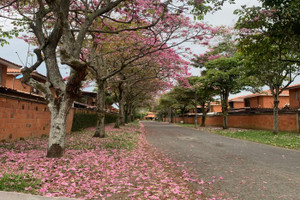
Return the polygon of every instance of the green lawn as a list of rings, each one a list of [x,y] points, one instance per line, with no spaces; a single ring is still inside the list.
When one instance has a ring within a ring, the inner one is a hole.
[[[276,135],[273,134],[272,131],[262,130],[252,130],[236,129],[232,129],[224,130],[220,128],[212,127],[200,127],[198,128],[202,131],[210,132],[229,137],[241,139],[255,142],[260,143],[281,147],[300,150],[300,133],[284,132],[280,132]],[[177,125],[185,127],[194,127],[194,125],[192,124],[175,124]]]
[[[216,130],[215,133],[225,136],[241,139],[247,140],[260,143],[281,147],[292,149],[296,149],[300,150],[300,134],[298,133],[284,132],[280,132],[276,135],[273,134],[272,131],[260,130]]]

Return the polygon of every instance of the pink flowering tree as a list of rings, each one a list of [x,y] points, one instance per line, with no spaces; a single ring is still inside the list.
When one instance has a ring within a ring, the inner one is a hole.
[[[95,32],[90,34],[91,35],[89,43],[84,51],[82,58],[88,65],[91,78],[96,80],[98,91],[97,109],[98,123],[94,137],[105,137],[104,123],[105,111],[105,91],[108,79],[120,79],[118,96],[119,108],[119,117],[116,126],[125,124],[124,117],[124,84],[129,82],[126,73],[121,73],[127,68],[148,72],[148,70],[155,70],[155,74],[151,73],[144,75],[144,79],[163,77],[169,76],[179,80],[181,76],[178,72],[187,74],[187,63],[182,60],[176,53],[173,48],[187,41],[194,40],[192,41],[200,42],[211,38],[211,27],[201,23],[192,23],[190,19],[181,14],[177,14],[166,12],[160,13],[164,18],[145,28],[132,31],[128,31],[128,24],[113,24],[103,21],[93,25],[96,27],[103,26],[103,23],[109,24],[111,30],[104,33]],[[110,31],[117,34],[109,34]],[[130,81],[134,82],[131,77]],[[138,80],[142,79],[139,76]]]
[[[158,52],[144,59],[140,64],[140,65],[133,68],[129,68],[121,72],[114,82],[115,82],[115,93],[118,101],[119,109],[119,119],[116,124],[117,127],[124,124],[126,116],[126,111],[125,107],[130,107],[134,106],[132,101],[129,100],[136,91],[135,89],[137,85],[144,85],[146,89],[151,83],[153,80],[156,84],[159,79],[159,83],[160,88],[156,87],[152,88],[156,92],[164,90],[168,87],[172,87],[171,80],[179,80],[183,77],[188,75],[186,62],[178,57],[174,50],[170,49],[166,52]],[[168,53],[168,57],[163,57],[162,53]]]
[[[24,35],[38,46],[34,51],[37,58],[37,62],[30,67],[26,67],[22,70],[24,82],[41,91],[48,103],[49,109],[51,113],[51,123],[49,137],[49,143],[47,153],[47,157],[60,157],[63,155],[65,144],[66,119],[73,102],[78,95],[82,80],[86,77],[88,64],[82,61],[81,56],[83,48],[86,44],[86,39],[89,39],[88,33],[95,32],[104,33],[118,32],[123,30],[112,30],[103,22],[102,27],[92,28],[94,23],[101,21],[107,20],[113,23],[123,23],[132,24],[127,30],[136,30],[144,28],[148,28],[152,24],[156,24],[163,16],[164,11],[166,11],[171,1],[152,1],[148,0],[138,1],[116,0],[112,1],[100,0],[89,1],[77,0],[72,1],[68,0],[4,0],[0,2],[1,16],[12,21],[16,29],[22,29],[27,33]],[[46,83],[41,83],[31,77],[30,73],[38,68],[44,62],[47,70],[47,79]],[[65,83],[59,69],[58,58],[59,56],[61,63],[69,66],[71,71],[68,79]]]

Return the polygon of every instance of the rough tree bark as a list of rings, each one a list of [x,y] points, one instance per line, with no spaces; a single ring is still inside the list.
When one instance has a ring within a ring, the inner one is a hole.
[[[205,127],[206,114],[205,103],[206,102],[202,102],[201,107],[202,105],[202,116],[201,123],[201,127]]]
[[[228,92],[224,92],[224,94],[222,96],[221,102],[222,106],[223,122],[223,129],[228,129],[228,100],[229,94]]]
[[[97,96],[97,124],[95,132],[93,137],[97,137],[104,138],[105,136],[105,95],[106,81],[100,80],[98,81],[97,82],[98,87]]]
[[[279,103],[279,91],[277,90],[280,90],[276,88],[274,93],[273,96],[274,101],[273,112],[273,132],[274,134],[278,134],[278,113],[279,107],[278,109]]]

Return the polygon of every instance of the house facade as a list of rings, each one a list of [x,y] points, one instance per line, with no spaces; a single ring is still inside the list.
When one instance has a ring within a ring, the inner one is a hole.
[[[244,107],[253,108],[273,108],[274,103],[273,97],[270,90],[265,90],[260,93],[256,93],[248,95],[243,97],[244,99]],[[288,90],[284,90],[279,96],[279,108],[283,108],[289,105],[289,92]]]
[[[297,109],[300,108],[300,84],[297,84],[295,85],[290,86],[286,89],[289,91],[289,103],[290,103],[289,107],[293,109]]]
[[[230,109],[238,109],[246,107],[244,105],[244,101],[243,97],[245,96],[240,96],[238,97],[237,97],[229,99],[229,105]]]
[[[21,66],[13,63],[2,58],[0,58],[0,86],[5,87],[7,87],[7,73],[8,69],[17,70],[18,70],[22,67]]]

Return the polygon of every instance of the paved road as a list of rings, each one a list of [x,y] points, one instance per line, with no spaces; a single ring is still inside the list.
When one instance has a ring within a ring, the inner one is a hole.
[[[263,199],[269,200],[286,199],[300,200],[300,151],[291,150],[229,138],[218,135],[198,131],[194,129],[181,127],[157,122],[142,122],[145,126],[147,139],[152,145],[168,154],[174,160],[182,163],[189,169],[190,173],[195,173],[207,181],[211,181],[213,176],[217,177],[212,190],[205,191],[209,195],[218,193],[224,196],[222,198],[250,200]],[[217,178],[221,176],[221,180]]]

